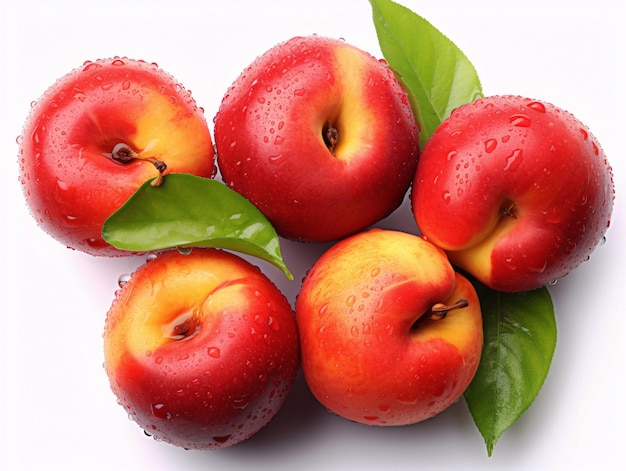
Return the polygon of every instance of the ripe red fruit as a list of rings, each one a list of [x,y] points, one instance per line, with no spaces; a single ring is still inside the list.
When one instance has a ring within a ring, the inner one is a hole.
[[[315,36],[297,37],[276,46],[255,60],[236,80],[225,96],[215,119],[215,139],[218,152],[218,164],[225,182],[256,205],[272,223],[280,235],[297,240],[320,242],[337,239],[365,228],[386,216],[399,206],[411,183],[419,153],[418,128],[405,91],[387,65],[344,41]]]
[[[413,185],[412,204],[417,224],[425,237],[448,252],[452,262],[496,290],[516,292],[534,289],[564,276],[586,259],[602,239],[609,225],[613,207],[614,187],[611,168],[601,147],[587,127],[571,114],[548,103],[517,96],[493,96],[459,107],[435,132],[423,150]]]
[[[211,178],[215,169],[213,144],[204,115],[187,90],[171,76],[155,65],[140,61],[117,57],[89,62],[62,77],[49,88],[31,109],[20,140],[20,177],[28,207],[41,228],[66,246],[94,255],[120,256],[124,253],[107,244],[100,235],[104,221],[127,200],[140,185],[164,172],[185,172]]]
[[[282,293],[259,269],[234,254],[219,250],[196,248],[186,256],[175,250],[167,252],[140,267],[120,289],[107,315],[104,337],[105,368],[113,391],[131,418],[156,439],[188,449],[212,449],[229,447],[249,438],[269,422],[278,412],[294,382],[298,366],[299,345],[295,318],[292,308]]]

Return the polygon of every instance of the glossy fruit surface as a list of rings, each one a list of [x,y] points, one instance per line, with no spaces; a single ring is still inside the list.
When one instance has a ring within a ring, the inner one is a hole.
[[[253,202],[271,221],[281,236],[304,241],[330,241],[361,230],[383,218],[400,205],[413,177],[419,154],[418,128],[406,94],[387,64],[343,41],[317,36],[293,38],[274,47],[258,58],[237,78],[224,97],[215,119],[215,136],[220,171],[225,182]]]
[[[187,256],[175,250],[163,254],[139,268],[117,294],[107,316],[104,337],[105,368],[114,393],[131,418],[156,439],[189,449],[212,449],[232,446],[255,434],[277,414],[293,384],[298,366],[299,345],[294,314],[286,298],[260,270],[234,254],[214,249],[195,249]]]
[[[306,381],[315,397],[331,411],[350,420],[366,424],[387,426],[411,424],[427,419],[449,407],[463,392],[475,374],[481,356],[483,336],[480,304],[473,286],[453,269],[443,251],[419,237],[401,232],[375,229],[344,239],[333,246],[316,262],[305,278],[295,307],[301,342],[302,370]],[[455,307],[438,316],[433,311],[446,306]]]
[[[101,237],[102,226],[107,217],[120,207],[141,184],[164,173],[183,172],[211,178],[215,170],[214,151],[209,130],[203,113],[187,90],[171,76],[152,63],[116,57],[86,63],[56,81],[33,106],[24,127],[19,149],[20,177],[28,207],[41,228],[68,247],[94,255],[116,256],[124,253],[107,244]]]
[[[571,114],[548,103],[517,96],[494,96],[460,107],[437,129],[423,150],[412,190],[413,211],[419,228],[427,239],[446,250],[452,262],[470,273],[488,286],[501,291],[523,291],[537,288],[564,276],[588,258],[603,237],[610,223],[614,198],[612,170],[602,149],[587,127]]]

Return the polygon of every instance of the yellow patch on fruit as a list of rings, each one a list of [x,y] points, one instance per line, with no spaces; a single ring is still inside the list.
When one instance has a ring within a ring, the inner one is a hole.
[[[122,356],[129,353],[137,358],[145,356],[147,352],[153,352],[162,345],[194,335],[197,328],[207,328],[207,316],[216,309],[211,303],[213,293],[226,284],[234,284],[248,275],[239,266],[228,260],[221,260],[218,252],[214,261],[198,258],[185,257],[173,258],[166,264],[148,263],[138,269],[120,290],[108,314],[106,331],[104,335],[105,345],[105,361],[109,368],[115,368]],[[219,305],[223,305],[225,301],[220,297]]]
[[[207,149],[212,149],[212,144],[206,131],[206,124],[198,116],[186,111],[186,107],[171,102],[175,98],[153,92],[143,98],[147,105],[144,110],[137,118],[137,130],[135,142],[141,158],[152,157],[165,162],[170,167],[181,166],[206,154]]]
[[[512,230],[519,221],[513,217],[503,216],[496,223],[494,228],[475,244],[461,250],[447,250],[448,257],[453,264],[465,270],[472,272],[473,276],[480,280],[490,280],[492,271],[491,255],[496,244],[502,241],[506,234]]]
[[[463,357],[471,349],[476,349],[477,342],[475,338],[467,336],[467,332],[480,332],[482,328],[482,320],[479,300],[473,287],[469,281],[459,274],[455,272],[455,288],[452,295],[442,303],[450,307],[462,299],[469,301],[467,307],[451,309],[446,315],[444,319],[424,319],[419,321],[419,326],[413,332],[411,336],[412,341],[423,342],[433,339],[445,339],[450,345],[455,345]]]
[[[337,64],[334,69],[343,71],[343,75],[337,77],[338,82],[335,86],[342,94],[340,102],[341,113],[337,117],[334,126],[338,129],[339,139],[334,155],[340,160],[347,161],[354,157],[358,157],[362,153],[364,148],[372,147],[375,143],[376,115],[362,90],[367,90],[369,77],[368,67],[372,67],[366,61],[367,57],[361,51],[348,47],[342,47],[335,50],[335,60]]]

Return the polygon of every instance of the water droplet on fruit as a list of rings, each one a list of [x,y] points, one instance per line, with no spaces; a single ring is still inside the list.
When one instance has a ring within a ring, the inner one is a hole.
[[[484,143],[485,150],[487,153],[491,153],[492,152],[496,149],[497,145],[497,140],[495,139],[487,139]]]
[[[79,90],[75,90],[75,92],[73,96],[76,99],[82,102],[83,102],[86,100],[87,96],[85,93]]]
[[[122,287],[130,280],[131,276],[128,274],[123,274],[119,276],[117,280],[118,285],[120,288]]]
[[[527,116],[520,114],[515,114],[517,115],[512,115],[509,119],[510,124],[517,127],[530,127],[531,123],[531,121]]]
[[[225,435],[223,436],[213,436],[212,439],[217,442],[221,444],[222,444],[228,441],[231,437],[231,435]]]
[[[83,64],[83,72],[90,71],[88,70],[96,69],[101,67],[101,64],[90,61],[85,61]]]
[[[558,279],[555,279],[551,281],[548,284],[551,286],[553,286],[557,284],[558,283]]]
[[[104,91],[108,91],[109,90],[113,87],[113,83],[105,83],[101,85],[101,89]]]
[[[447,204],[449,203],[451,199],[451,195],[450,191],[447,190],[442,193],[442,197],[445,203]]]
[[[278,332],[280,329],[280,323],[275,319],[271,316],[269,316],[268,320],[268,324],[269,326],[273,331]]]
[[[354,295],[350,295],[346,300],[346,305],[349,307],[353,306],[355,304],[356,300],[356,296]]]
[[[158,418],[159,419],[166,420],[171,418],[171,415],[167,410],[164,404],[162,403],[159,403],[155,404],[151,404],[151,411],[154,417]]]
[[[517,169],[523,160],[522,151],[521,149],[515,149],[506,159],[506,165],[505,163],[504,171]]]
[[[269,157],[269,160],[271,164],[278,165],[283,159],[283,154],[277,154]]]
[[[294,95],[297,96],[304,96],[306,92],[305,89],[301,88],[294,90]]]
[[[602,246],[606,244],[607,240],[606,236],[603,236],[600,240],[598,244],[600,246]]]
[[[121,66],[125,65],[124,59],[123,61],[122,59],[116,57],[111,63],[111,65],[116,66]]]
[[[191,247],[177,247],[177,251],[182,255],[188,255],[192,252],[193,248]]]
[[[318,313],[319,317],[323,317],[326,313],[328,309],[329,304],[328,303],[324,303],[319,309]]]
[[[221,355],[221,352],[219,348],[213,346],[208,348],[207,352],[210,357],[217,359],[219,359]]]
[[[233,409],[237,409],[241,410],[246,408],[248,406],[249,402],[249,397],[244,395],[242,396],[236,397],[232,399],[231,405]]]
[[[540,112],[545,113],[546,109],[545,110],[545,106],[543,103],[536,101],[534,101],[530,103],[529,102],[528,107],[536,111]]]
[[[146,262],[149,262],[154,260],[159,257],[156,254],[152,253],[153,254],[148,254],[146,257]]]
[[[357,326],[352,326],[351,331],[351,335],[354,337],[358,337],[359,333],[359,330]]]
[[[458,151],[452,151],[448,153],[447,157],[447,161],[450,161],[456,156],[457,152]]]
[[[127,90],[129,89],[131,85],[130,81],[126,80],[122,83],[122,88],[123,90]]]

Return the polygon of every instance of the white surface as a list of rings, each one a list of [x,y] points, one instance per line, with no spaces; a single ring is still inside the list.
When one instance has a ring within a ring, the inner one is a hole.
[[[624,297],[626,172],[623,151],[625,97],[622,71],[625,40],[623,4],[614,0],[494,2],[403,0],[403,4],[426,17],[463,49],[479,71],[485,94],[512,93],[547,100],[574,113],[591,128],[614,166],[617,198],[607,244],[599,248],[587,263],[552,288],[560,337],[549,377],[535,404],[500,440],[491,459],[463,401],[427,422],[404,428],[367,428],[330,415],[311,396],[300,379],[279,416],[253,439],[232,448],[213,452],[187,452],[149,439],[125,415],[110,392],[102,365],[101,331],[120,274],[132,271],[142,259],[97,259],[69,251],[42,233],[26,211],[17,179],[17,139],[30,105],[54,80],[86,60],[116,54],[156,62],[190,88],[211,121],[228,86],[254,57],[291,36],[314,33],[342,38],[380,57],[368,1],[222,1],[218,2],[109,0],[105,2],[26,0],[9,4],[2,0],[0,14],[2,94],[0,148],[4,164],[0,173],[3,210],[2,298],[0,457],[12,469],[200,470],[419,469],[536,469],[622,469],[625,420],[626,302]],[[289,284],[276,269],[263,265],[293,302],[303,273],[325,247],[284,243],[284,254],[298,281]],[[414,230],[406,205],[384,222],[387,227]]]

